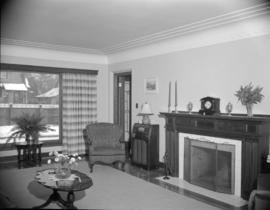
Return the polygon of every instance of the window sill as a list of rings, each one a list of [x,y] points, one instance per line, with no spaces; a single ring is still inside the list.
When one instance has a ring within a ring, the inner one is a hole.
[[[43,144],[42,148],[47,147],[62,146],[62,142],[59,140],[54,140],[50,141],[39,141],[44,143]],[[0,147],[0,151],[7,151],[16,150],[16,148],[14,144],[15,143],[9,143],[7,144],[1,144]]]

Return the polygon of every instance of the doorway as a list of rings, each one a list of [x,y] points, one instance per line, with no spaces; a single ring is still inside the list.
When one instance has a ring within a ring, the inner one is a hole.
[[[118,124],[122,127],[124,134],[121,140],[125,142],[126,157],[129,159],[130,158],[131,134],[131,118],[132,108],[131,104],[132,96],[132,81],[131,72],[126,72],[124,73],[115,73],[114,76],[114,123]]]

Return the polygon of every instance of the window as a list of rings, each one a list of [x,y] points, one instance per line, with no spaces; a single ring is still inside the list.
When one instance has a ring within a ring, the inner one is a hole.
[[[59,141],[59,112],[60,114],[59,107],[59,92],[60,74],[28,71],[7,71],[1,70],[0,87],[0,144],[5,144],[8,136],[10,135],[11,130],[14,126],[12,120],[14,117],[18,117],[24,113],[30,113],[28,114],[38,113],[44,117],[44,121],[54,131],[48,131],[40,134],[39,141],[46,142]],[[23,136],[22,139],[18,139],[17,141],[25,141]]]
[[[1,71],[0,74],[0,80],[1,80],[4,79],[2,80],[7,79],[7,72],[3,71]]]

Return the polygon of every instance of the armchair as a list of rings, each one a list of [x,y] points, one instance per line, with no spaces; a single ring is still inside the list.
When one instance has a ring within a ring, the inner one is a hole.
[[[83,131],[83,136],[86,143],[86,152],[88,156],[90,172],[93,172],[93,166],[96,164],[102,164],[111,165],[117,163],[121,163],[122,170],[124,170],[125,162],[125,147],[124,143],[121,143],[120,140],[123,134],[123,131],[119,125],[111,123],[95,123],[91,124],[88,124]]]
[[[257,184],[257,189],[253,190],[250,195],[248,206],[248,209],[251,210],[269,210],[270,208],[270,174],[260,174],[258,175]]]

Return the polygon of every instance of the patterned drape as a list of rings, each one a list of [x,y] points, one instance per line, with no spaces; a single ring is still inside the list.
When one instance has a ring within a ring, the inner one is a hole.
[[[85,153],[85,144],[82,131],[88,123],[96,122],[97,116],[97,87],[96,74],[64,73],[62,75],[62,134],[63,152],[70,154],[76,153],[83,154]]]

